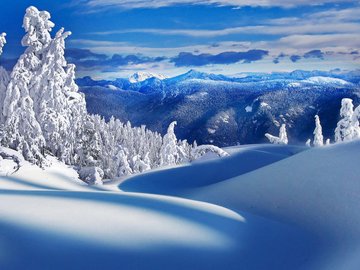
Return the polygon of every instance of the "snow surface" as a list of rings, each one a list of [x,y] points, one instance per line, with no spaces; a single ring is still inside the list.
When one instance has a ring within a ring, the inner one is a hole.
[[[313,148],[294,155],[288,154],[295,149],[285,146],[279,146],[262,150],[262,146],[237,149],[238,153],[229,158],[191,166],[130,178],[121,185],[121,189],[128,191],[136,191],[155,192],[159,194],[169,194],[217,204],[241,213],[247,220],[247,214],[259,215],[266,219],[281,222],[302,228],[309,233],[301,244],[309,247],[310,257],[302,258],[307,262],[299,269],[360,269],[360,214],[359,210],[360,200],[360,168],[358,164],[360,141],[355,141],[319,148]],[[269,263],[266,267],[259,261],[259,269],[298,269],[298,265],[287,265],[285,253],[273,261],[284,260],[284,266],[278,268]],[[282,245],[276,242],[267,247],[270,255]],[[249,154],[258,151],[257,159]],[[253,224],[248,220],[249,226],[260,226]],[[255,269],[252,263],[248,269]],[[280,241],[284,236],[278,235]],[[259,253],[260,260],[264,255]],[[239,254],[240,262],[243,254]],[[220,166],[224,166],[221,171]]]
[[[79,181],[75,170],[51,158],[52,165],[44,170],[26,162],[14,173],[0,177],[0,269],[238,269],[304,269],[309,270],[335,269],[354,270],[360,267],[360,213],[358,209],[360,202],[360,168],[358,164],[360,140],[318,148],[286,145],[243,145],[225,149],[232,156],[223,158],[199,161],[188,165],[147,172],[127,179],[118,188],[116,183],[99,186],[88,186]],[[0,161],[1,168],[6,158]]]

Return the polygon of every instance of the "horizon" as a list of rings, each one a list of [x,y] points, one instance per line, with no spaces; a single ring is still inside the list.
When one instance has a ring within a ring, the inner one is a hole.
[[[184,72],[177,74],[160,79],[163,80],[175,78],[192,72],[196,72],[203,73],[208,75],[223,76],[227,78],[235,78],[233,79],[242,78],[246,78],[247,76],[263,74],[271,75],[282,74],[288,74],[296,72],[321,72],[328,73],[328,75],[340,74],[345,74],[358,71],[360,72],[360,69],[357,68],[352,70],[335,69],[325,70],[305,70],[299,69],[287,71],[280,71],[258,72],[242,72],[234,74],[230,74],[226,75],[220,73],[204,72],[200,71],[197,69],[192,68]],[[119,79],[130,79],[130,77],[136,74],[140,73],[155,75],[165,75],[161,73],[156,73],[149,71],[136,71],[133,73],[129,73],[127,76],[110,78],[97,78],[90,75],[86,75],[82,77],[78,77],[75,79],[82,79],[88,77],[95,81],[105,80],[112,81]],[[157,76],[152,76],[155,77]]]
[[[49,11],[55,24],[52,35],[62,27],[73,33],[66,41],[66,55],[69,62],[77,65],[77,78],[89,76],[95,79],[105,79],[126,78],[137,72],[151,72],[172,77],[183,74],[192,69],[202,72],[230,76],[247,73],[261,73],[290,72],[296,70],[357,70],[360,66],[360,42],[358,38],[360,31],[360,21],[356,13],[360,10],[360,4],[346,0],[340,1],[322,0],[314,4],[310,1],[305,0],[298,4],[283,0],[268,2],[258,1],[246,2],[242,5],[237,0],[215,1],[205,1],[189,0],[182,4],[178,1],[123,1],[89,0],[77,1],[67,0],[60,4],[42,0],[30,1],[26,0],[19,4],[6,0],[6,11],[0,24],[0,32],[6,32],[8,41],[0,63],[9,68],[25,49],[20,42],[24,32],[21,26],[26,7],[33,5],[39,9]]]

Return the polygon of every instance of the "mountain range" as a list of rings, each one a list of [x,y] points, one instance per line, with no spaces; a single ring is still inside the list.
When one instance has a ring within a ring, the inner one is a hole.
[[[319,114],[323,128],[324,136],[331,139],[338,120],[341,99],[345,97],[353,98],[355,104],[360,103],[360,70],[348,71],[335,70],[329,71],[307,71],[297,70],[292,72],[258,73],[237,74],[233,76],[228,76],[204,73],[195,70],[191,70],[186,73],[172,78],[152,73],[137,73],[128,78],[121,78],[114,80],[94,80],[90,77],[80,78],[76,81],[86,98],[88,111],[103,116],[107,119],[113,116],[123,121],[129,121],[135,126],[144,125],[153,130],[164,134],[169,123],[176,120],[178,125],[175,131],[179,138],[204,144],[209,143],[221,146],[227,146],[239,144],[266,142],[265,132],[276,134],[282,122],[287,125],[290,142],[302,144],[311,137],[314,126],[314,115]]]

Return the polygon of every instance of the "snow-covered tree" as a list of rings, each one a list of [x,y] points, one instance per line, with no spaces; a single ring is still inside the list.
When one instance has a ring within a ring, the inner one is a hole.
[[[2,115],[3,107],[3,102],[5,98],[6,90],[8,84],[10,80],[10,77],[8,72],[1,66],[0,67],[0,125],[4,124],[4,120]],[[6,43],[6,33],[2,33],[1,35],[0,33],[0,57],[2,53],[3,52],[3,48]]]
[[[167,132],[164,136],[163,140],[163,144],[160,150],[160,165],[162,166],[166,166],[173,165],[177,163],[179,157],[178,152],[177,139],[175,134],[174,131],[175,126],[178,122],[174,121],[168,126]]]
[[[352,118],[351,120],[354,131],[353,130],[354,136],[353,134],[354,139],[360,138],[360,125],[359,121],[360,117],[360,105],[356,107],[352,116]]]
[[[279,131],[279,136],[277,137],[272,135],[268,133],[265,134],[265,135],[272,144],[283,144],[287,145],[288,143],[288,139],[286,129],[286,125],[284,124],[282,124]]]
[[[316,147],[323,146],[324,144],[324,140],[322,132],[322,127],[320,121],[320,119],[318,115],[316,115],[315,118],[315,125],[316,125],[315,129],[313,133],[314,134],[314,138],[313,145]]]
[[[335,142],[349,141],[359,137],[360,135],[360,131],[359,122],[358,120],[360,108],[354,113],[354,108],[352,99],[347,98],[343,98],[341,104],[340,115],[341,119],[340,120],[337,124],[337,126],[335,130]]]
[[[55,38],[51,41],[46,49],[44,54],[42,67],[38,70],[34,85],[32,88],[34,92],[33,98],[37,106],[34,106],[38,121],[41,125],[46,142],[47,148],[59,158],[68,163],[72,162],[72,157],[74,153],[74,142],[77,136],[74,132],[79,128],[78,121],[82,122],[86,113],[84,97],[77,93],[77,89],[74,82],[74,65],[67,65],[64,55],[65,45],[65,39],[72,33],[66,32],[61,28],[56,34]]]
[[[3,52],[3,48],[6,43],[6,33],[1,33],[0,36],[0,56]]]
[[[20,57],[11,74],[9,83],[5,95],[3,108],[4,126],[1,136],[1,141],[3,145],[22,151],[25,157],[31,160],[34,158],[38,159],[35,163],[44,163],[43,155],[39,154],[44,151],[45,141],[42,132],[33,109],[33,100],[30,94],[32,84],[38,69],[41,68],[43,56],[45,50],[51,41],[50,31],[54,24],[49,20],[50,16],[48,12],[44,11],[39,11],[34,7],[29,7],[26,11],[23,24],[26,34],[22,40],[22,45],[27,47],[25,53]]]

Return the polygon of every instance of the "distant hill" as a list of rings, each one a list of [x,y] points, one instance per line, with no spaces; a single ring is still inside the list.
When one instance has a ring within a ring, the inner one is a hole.
[[[242,143],[257,143],[266,141],[264,136],[266,132],[277,133],[279,125],[283,123],[287,123],[290,142],[303,144],[311,135],[314,128],[314,115],[319,114],[323,126],[324,136],[332,138],[339,112],[341,99],[345,97],[351,97],[356,105],[360,103],[360,71],[342,72],[337,70],[328,72],[320,71],[303,71],[299,70],[288,73],[254,73],[230,77],[222,75],[209,74],[191,70],[187,73],[171,78],[166,78],[159,75],[137,80],[119,78],[113,81],[96,81],[88,77],[77,79],[77,83],[85,94],[89,112],[99,114],[108,119],[113,115],[123,121],[130,121],[135,125],[145,125],[151,129],[164,133],[169,123],[174,120],[178,121],[176,132],[179,138],[187,139],[191,142],[195,140],[200,143],[211,143],[221,146],[227,146]]]

